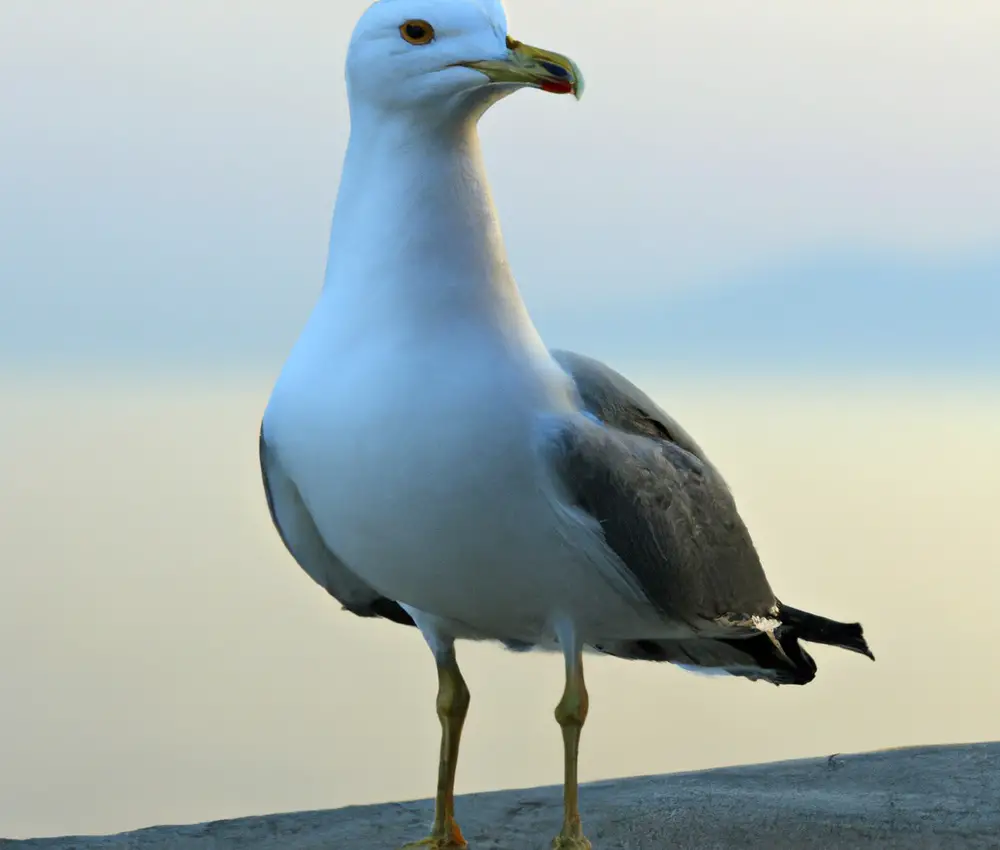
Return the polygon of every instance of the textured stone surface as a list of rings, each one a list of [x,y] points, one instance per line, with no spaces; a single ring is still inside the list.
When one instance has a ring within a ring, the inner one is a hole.
[[[587,785],[581,790],[585,824],[595,850],[725,849],[824,850],[871,848],[949,848],[1000,848],[1000,743],[908,749],[691,773],[611,781]],[[334,811],[271,815],[181,827],[155,827],[115,836],[0,841],[0,847],[15,850],[287,850],[390,850],[424,835],[432,810],[429,801],[341,809]],[[561,797],[558,787],[465,796],[458,801],[458,814],[472,850],[544,850],[559,827]]]

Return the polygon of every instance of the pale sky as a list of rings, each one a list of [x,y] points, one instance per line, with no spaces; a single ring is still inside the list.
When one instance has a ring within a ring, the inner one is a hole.
[[[896,302],[922,315],[937,315],[941,305],[907,298],[907,270],[933,264],[939,288],[964,280],[969,265],[988,260],[991,280],[1000,281],[1000,50],[1000,6],[993,0],[768,0],[686,3],[657,0],[509,0],[511,28],[518,38],[573,54],[585,71],[589,89],[581,104],[528,91],[501,104],[482,124],[486,154],[515,272],[542,325],[556,344],[579,343],[565,311],[604,316],[612,296],[616,320],[600,328],[600,345],[609,351],[631,338],[618,327],[640,312],[619,296],[663,297],[663,293],[756,284],[831,256],[862,254],[899,266]],[[9,366],[102,360],[112,369],[135,363],[166,368],[180,359],[204,368],[245,366],[274,369],[298,331],[321,283],[330,217],[348,128],[342,68],[346,43],[365,2],[238,0],[46,0],[6,0],[0,7],[0,234],[0,359]],[[995,308],[983,295],[950,319],[957,339],[965,316]],[[661,341],[648,338],[648,354],[666,357]],[[862,266],[856,286],[877,286]]]

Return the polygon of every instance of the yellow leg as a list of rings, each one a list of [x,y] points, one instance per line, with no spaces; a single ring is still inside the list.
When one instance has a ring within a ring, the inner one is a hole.
[[[553,842],[553,850],[591,850],[591,844],[583,834],[578,801],[578,758],[580,735],[588,713],[589,701],[583,674],[582,652],[578,648],[564,647],[566,658],[566,682],[563,695],[555,711],[555,717],[561,728],[564,745],[564,817],[562,829]]]
[[[454,817],[454,787],[461,734],[470,701],[470,693],[457,664],[453,647],[438,658],[438,691],[436,705],[442,731],[434,821],[430,836],[422,841],[406,845],[403,849],[428,848],[432,850],[459,850],[468,846]]]

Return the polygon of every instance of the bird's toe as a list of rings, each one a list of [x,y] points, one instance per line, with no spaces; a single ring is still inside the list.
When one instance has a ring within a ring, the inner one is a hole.
[[[560,835],[555,838],[552,843],[553,850],[592,850],[592,846],[589,840],[582,836],[572,836]]]
[[[456,824],[453,828],[438,833],[437,831],[429,837],[422,840],[404,845],[400,850],[467,850],[468,845]]]

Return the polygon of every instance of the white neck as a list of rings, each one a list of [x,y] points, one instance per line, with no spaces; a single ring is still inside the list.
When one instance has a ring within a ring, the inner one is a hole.
[[[475,119],[437,126],[407,114],[388,116],[362,113],[352,115],[352,130],[335,209],[323,298],[335,310],[349,309],[357,321],[402,323],[426,328],[457,319],[489,322],[494,325],[532,327],[509,268],[496,212],[484,170]]]

